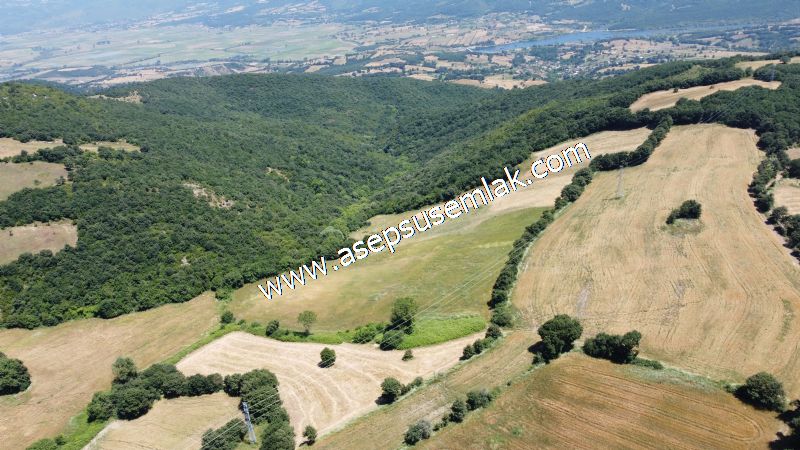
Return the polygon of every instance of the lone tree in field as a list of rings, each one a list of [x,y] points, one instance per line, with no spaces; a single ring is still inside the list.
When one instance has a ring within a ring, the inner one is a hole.
[[[336,359],[336,355],[334,350],[327,347],[325,347],[320,354],[321,359],[320,366],[324,368],[330,367],[334,364]]]
[[[305,334],[308,335],[310,334],[311,326],[316,322],[317,318],[316,314],[312,311],[307,310],[302,312],[298,315],[297,321],[304,327]]]
[[[666,221],[667,224],[672,224],[677,219],[699,219],[701,215],[701,204],[694,200],[687,200],[682,203],[679,208],[673,210],[669,215]]]
[[[316,430],[313,426],[309,425],[304,428],[303,436],[307,445],[312,445],[315,443],[317,436],[317,432]]]
[[[785,391],[781,383],[771,374],[765,372],[761,372],[747,378],[745,384],[739,387],[735,394],[743,401],[759,408],[777,411],[782,411],[786,403]]]
[[[636,358],[638,354],[638,347],[642,334],[635,330],[621,335],[611,335],[604,333],[600,333],[593,338],[587,339],[582,348],[586,354],[593,357],[607,359],[620,364],[625,364],[633,362]]]
[[[583,330],[581,325],[578,320],[566,315],[557,315],[538,328],[538,333],[542,339],[538,352],[545,361],[549,361],[556,358],[562,353],[572,350],[573,342],[581,336]]]
[[[402,330],[407,334],[413,333],[414,317],[418,310],[418,306],[414,299],[406,297],[398,299],[393,304],[389,327],[386,329],[393,330]]]

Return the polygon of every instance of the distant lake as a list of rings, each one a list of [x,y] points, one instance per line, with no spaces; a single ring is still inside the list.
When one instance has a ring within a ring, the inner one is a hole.
[[[715,26],[696,28],[664,29],[640,30],[622,30],[618,31],[602,30],[595,30],[583,32],[575,32],[551,36],[533,40],[519,41],[506,44],[480,48],[475,49],[476,52],[485,53],[500,53],[506,51],[539,46],[548,46],[579,42],[592,42],[618,38],[626,38],[649,37],[661,35],[701,31],[718,31],[735,28],[745,28],[749,25],[741,25]]]

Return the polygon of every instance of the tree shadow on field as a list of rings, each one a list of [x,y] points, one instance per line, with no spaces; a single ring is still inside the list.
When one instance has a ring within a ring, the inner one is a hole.
[[[375,400],[375,404],[381,406],[390,404],[394,402],[396,400],[383,394]]]

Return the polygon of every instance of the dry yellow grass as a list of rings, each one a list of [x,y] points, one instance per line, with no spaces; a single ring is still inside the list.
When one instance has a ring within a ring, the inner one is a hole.
[[[719,91],[732,91],[749,86],[758,86],[769,89],[776,89],[782,84],[778,81],[766,82],[760,80],[750,79],[742,79],[728,82],[720,83],[709,86],[698,86],[685,89],[679,89],[677,93],[672,90],[666,90],[649,93],[644,95],[633,103],[630,108],[634,112],[648,108],[652,111],[668,108],[674,106],[680,98],[684,98],[692,100],[698,100],[706,96],[711,95]]]
[[[745,61],[740,62],[735,65],[738,68],[743,69],[750,68],[754,71],[762,67],[766,66],[770,64],[780,64],[780,60],[774,59],[776,60]],[[800,57],[793,57],[790,61],[791,64],[800,63]]]
[[[773,191],[776,206],[785,206],[788,210],[789,214],[800,214],[800,180],[784,178],[778,181],[775,186]]]
[[[146,415],[131,421],[118,420],[109,424],[84,450],[128,450],[133,448],[175,450],[186,449],[196,449],[200,447],[203,433],[210,429],[218,429],[235,416],[242,416],[238,409],[239,399],[220,392],[215,394],[196,397],[185,397],[158,401]]]
[[[0,330],[0,350],[10,356],[22,360],[31,373],[32,385],[25,393],[0,399],[0,433],[3,449],[22,449],[39,439],[56,435],[66,427],[70,418],[78,413],[88,404],[94,392],[109,388],[112,378],[111,365],[118,356],[130,356],[142,368],[164,359],[199,339],[217,324],[216,306],[211,296],[206,294],[186,303],[166,306],[109,320],[92,319],[69,322],[50,328],[31,330]]]
[[[800,147],[794,147],[787,150],[787,154],[790,159],[795,159],[800,158]]]
[[[0,138],[0,158],[4,158],[19,155],[23,150],[30,154],[35,152],[40,149],[57,146],[63,144],[62,140],[50,141],[31,141],[24,143],[11,138]]]
[[[67,245],[75,247],[78,238],[77,227],[69,220],[42,224],[34,224],[8,228],[0,231],[0,265],[16,260],[22,253],[37,253],[43,250],[50,250],[54,253],[63,249]]]
[[[37,162],[20,164],[0,163],[0,200],[4,200],[13,193],[25,188],[44,187],[54,185],[59,177],[67,178],[67,172],[63,165],[58,164],[41,162]]]
[[[754,410],[720,389],[689,381],[673,374],[628,366],[623,366],[573,353],[565,356],[527,376],[501,394],[487,409],[471,413],[464,423],[451,425],[421,444],[420,448],[474,449],[501,448],[515,449],[550,448],[592,449],[597,448],[636,448],[729,449],[764,448],[774,437],[779,424],[772,414]]]
[[[394,377],[406,384],[418,376],[427,378],[456,364],[465,345],[475,340],[479,336],[471,336],[433,346],[414,349],[414,359],[402,362],[403,351],[379,351],[375,345],[344,344],[327,346],[335,350],[337,358],[333,367],[319,368],[320,352],[326,346],[321,344],[282,342],[236,331],[190,354],[178,363],[177,367],[186,375],[218,373],[222,374],[241,373],[264,367],[277,375],[280,385],[280,395],[299,436],[306,425],[311,424],[321,433],[326,433],[377,407],[376,401],[381,393],[380,383],[387,377]],[[223,422],[232,418],[236,414],[227,414]]]
[[[83,144],[79,146],[82,150],[90,152],[97,152],[100,147],[107,147],[123,151],[140,151],[140,148],[138,146],[131,144],[124,140],[116,142],[112,141],[99,141],[87,144]]]
[[[580,317],[588,335],[601,331],[620,332],[636,329],[644,334],[642,346],[646,354],[676,366],[716,378],[740,381],[746,376],[762,370],[773,372],[785,383],[792,398],[800,392],[798,347],[800,343],[800,324],[794,319],[800,307],[800,270],[781,243],[754,208],[746,189],[762,155],[756,148],[754,132],[713,125],[675,127],[645,165],[624,170],[624,198],[617,200],[618,173],[600,173],[581,198],[553,223],[529,251],[512,298],[532,327],[560,312]],[[667,213],[686,199],[697,199],[704,208],[699,225],[665,226]]]

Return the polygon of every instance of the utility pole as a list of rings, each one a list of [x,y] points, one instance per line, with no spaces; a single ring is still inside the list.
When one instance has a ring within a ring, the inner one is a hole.
[[[246,423],[248,432],[248,438],[251,444],[256,444],[256,438],[251,420],[247,403],[246,402],[242,402],[243,411],[245,418]]]

